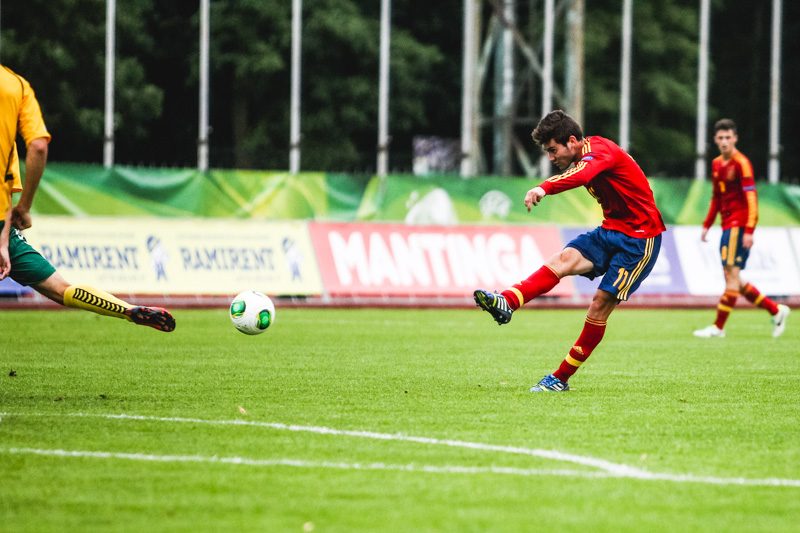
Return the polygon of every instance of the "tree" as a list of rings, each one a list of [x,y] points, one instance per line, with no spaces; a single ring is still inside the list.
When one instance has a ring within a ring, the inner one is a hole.
[[[198,70],[198,2],[155,2],[151,0],[117,0],[117,54],[115,109],[117,163],[194,166],[197,158]],[[285,0],[211,0],[211,165],[221,167],[286,169],[288,165],[291,1]],[[379,26],[380,2],[373,0],[303,0],[302,169],[371,172],[375,166],[377,134]],[[52,136],[51,160],[101,162],[103,141],[105,43],[105,0],[32,0],[3,4],[2,61],[29,79],[37,92]],[[698,7],[697,0],[640,0],[634,6],[634,66],[631,151],[649,175],[686,176],[693,175],[697,71]],[[411,139],[416,133],[458,138],[460,129],[463,0],[393,0],[390,93],[390,168],[404,170],[411,168]],[[766,175],[768,139],[771,2],[754,3],[743,0],[713,0],[709,123],[725,114],[737,120],[741,128],[740,145],[753,160],[757,175]],[[586,96],[585,125],[588,132],[617,137],[619,102],[620,0],[594,0],[586,3]],[[800,2],[784,2],[783,83],[781,124],[787,140],[800,106],[791,96],[800,88],[800,71],[793,51],[800,34]],[[786,143],[782,158],[783,176],[800,177],[800,155]],[[537,19],[525,20],[527,9],[542,2],[519,2],[518,26],[525,32],[541,23]],[[539,90],[534,83],[528,89],[525,115],[538,115]],[[563,40],[556,39],[556,77],[564,78]],[[531,125],[523,124],[516,129],[519,139],[527,139]],[[529,36],[536,43],[541,34]]]
[[[105,26],[105,2],[101,0],[29,0],[23,3],[15,2],[3,4],[2,62],[27,78],[33,86],[42,107],[45,120],[53,137],[49,154],[52,160],[98,162],[102,160],[104,113]],[[152,10],[151,0],[127,0],[119,4],[117,38],[120,54],[117,64],[117,95],[114,116],[118,124],[117,141],[120,146],[140,147],[148,139],[152,120],[161,113],[162,90],[148,81],[138,57],[152,50],[153,43],[145,29],[142,14]]]

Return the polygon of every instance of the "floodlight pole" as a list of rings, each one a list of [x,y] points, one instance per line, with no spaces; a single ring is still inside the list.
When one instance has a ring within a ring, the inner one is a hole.
[[[495,49],[494,106],[494,160],[493,169],[495,174],[507,176],[511,175],[511,142],[513,129],[514,69],[514,44],[512,28],[515,24],[516,16],[515,12],[516,0],[505,0],[503,4],[503,17],[509,23],[501,31]]]
[[[780,176],[780,109],[781,59],[782,11],[782,0],[773,0],[772,7],[771,66],[770,105],[769,161],[768,168],[768,176],[769,182],[775,184],[779,182]]]
[[[553,91],[553,60],[554,38],[554,0],[545,0],[544,5],[544,25],[543,48],[542,77],[542,117],[552,111]],[[539,165],[542,178],[550,176],[550,163],[546,155],[541,155]]]
[[[106,5],[106,46],[105,69],[105,99],[104,122],[104,139],[103,162],[105,168],[111,168],[114,163],[114,95],[115,73],[115,24],[116,0],[107,0]]]
[[[630,147],[630,99],[631,77],[631,64],[633,12],[633,0],[624,0],[623,7],[622,30],[621,71],[620,90],[619,145],[623,150],[628,151]]]
[[[477,43],[479,28],[475,28],[477,24],[476,9],[476,0],[464,0],[463,40],[462,85],[461,141],[461,154],[460,171],[461,177],[472,177],[475,173],[476,164],[475,135],[476,131],[475,110],[476,105],[475,90],[476,83]]]
[[[209,147],[208,132],[209,74],[210,5],[210,0],[200,0],[200,43],[199,72],[200,76],[199,83],[199,106],[198,129],[198,160],[197,167],[199,171],[204,172],[208,170]]]
[[[699,51],[698,74],[697,113],[696,138],[696,153],[695,180],[704,180],[706,175],[706,149],[708,89],[709,40],[710,26],[710,0],[701,0],[700,6]]]
[[[567,51],[564,94],[569,114],[580,124],[584,124],[584,88],[585,84],[584,75],[584,56],[585,0],[569,0],[567,15],[567,27],[565,47]]]
[[[388,111],[389,101],[389,73],[390,51],[390,24],[391,0],[381,0],[380,50],[379,81],[379,113],[378,120],[379,124],[378,141],[377,176],[385,177],[388,170],[388,156],[389,140],[388,129],[389,115]]]
[[[298,174],[300,166],[300,143],[301,139],[300,128],[300,110],[301,64],[301,42],[302,34],[301,30],[302,0],[292,0],[292,33],[291,66],[290,137],[290,174]]]

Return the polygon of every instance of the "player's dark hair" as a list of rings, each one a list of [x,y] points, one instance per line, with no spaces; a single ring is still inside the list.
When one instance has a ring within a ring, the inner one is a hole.
[[[717,121],[714,126],[714,134],[721,130],[730,130],[737,134],[737,128],[735,123],[732,119],[724,118]]]
[[[566,145],[570,136],[574,136],[579,140],[583,139],[583,133],[579,124],[570,116],[562,110],[554,110],[542,118],[531,134],[534,141],[540,145],[545,145],[552,139],[559,144]]]

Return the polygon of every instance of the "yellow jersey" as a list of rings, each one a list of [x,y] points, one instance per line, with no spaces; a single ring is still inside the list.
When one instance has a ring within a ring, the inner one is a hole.
[[[40,107],[33,90],[28,81],[5,66],[0,66],[0,167],[2,171],[2,186],[0,186],[0,216],[10,207],[10,193],[22,191],[16,140],[18,134],[22,136],[27,146],[36,138],[45,138],[49,142],[51,137],[45,126]]]

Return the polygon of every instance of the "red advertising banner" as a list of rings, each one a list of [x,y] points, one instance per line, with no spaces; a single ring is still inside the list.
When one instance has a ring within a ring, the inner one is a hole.
[[[558,227],[490,226],[415,226],[394,224],[321,223],[311,222],[310,229],[322,276],[324,291],[331,296],[421,296],[432,295],[454,297],[469,295],[477,288],[496,290],[504,289],[527,277],[563,246]],[[550,294],[554,296],[569,296],[575,292],[572,278],[566,278]]]

